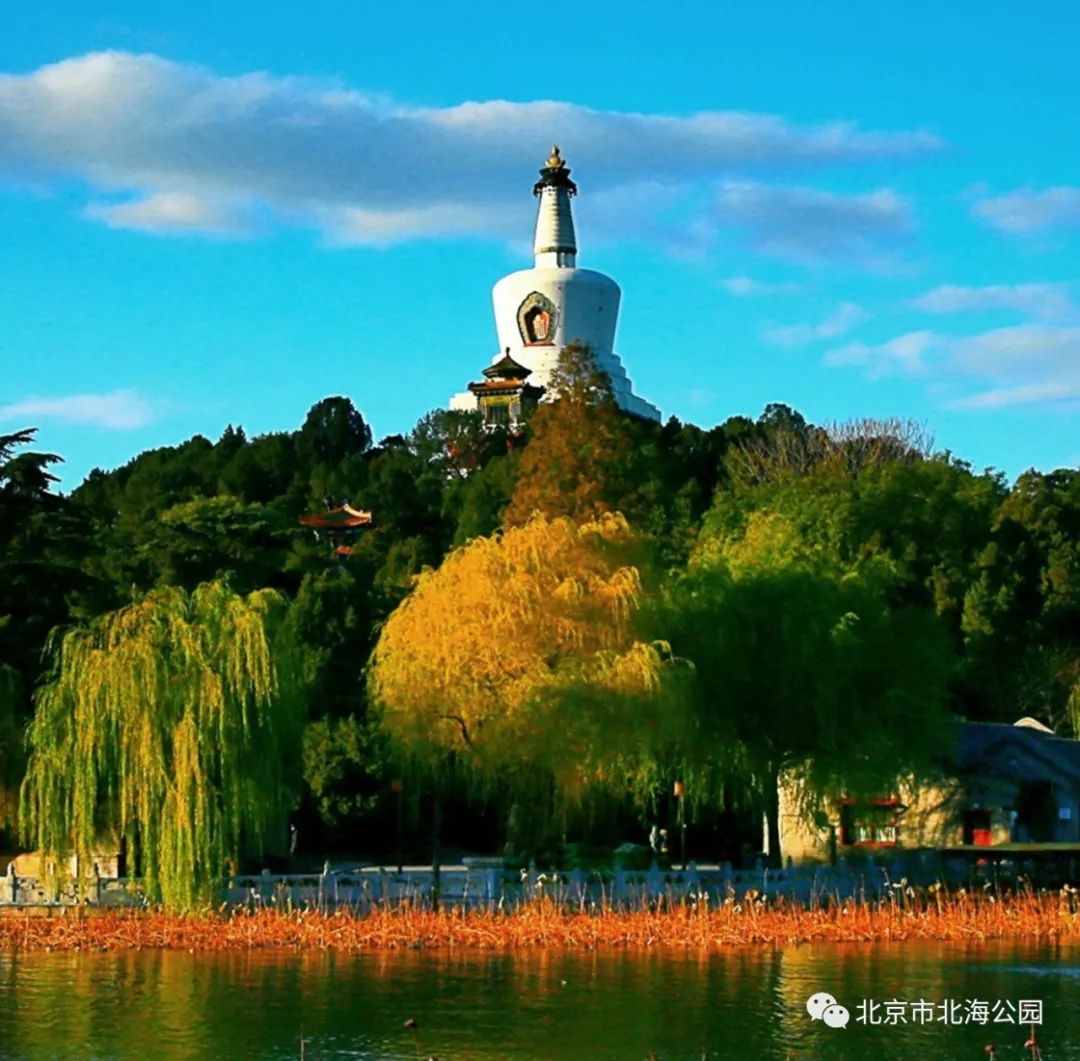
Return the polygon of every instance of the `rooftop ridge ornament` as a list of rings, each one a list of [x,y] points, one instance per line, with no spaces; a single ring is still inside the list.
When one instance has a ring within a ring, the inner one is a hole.
[[[552,145],[551,153],[544,166],[550,169],[561,169],[565,167],[565,160],[561,157],[558,145]]]

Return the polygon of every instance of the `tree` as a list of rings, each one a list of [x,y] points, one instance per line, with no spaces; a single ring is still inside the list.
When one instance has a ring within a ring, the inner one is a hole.
[[[276,511],[263,504],[246,504],[233,497],[221,496],[194,500],[173,506],[147,522],[137,535],[139,553],[158,584],[177,585],[190,589],[203,582],[226,578],[237,592],[245,592],[279,583],[290,530]]]
[[[820,427],[808,424],[799,413],[782,404],[767,405],[754,430],[744,434],[727,456],[727,472],[736,485],[753,486],[808,476],[818,471],[825,470],[856,476],[863,470],[882,463],[924,460],[931,455],[932,441],[919,423],[898,418],[854,420]]]
[[[923,753],[950,739],[943,726],[949,710],[971,681],[956,665],[963,607],[1002,487],[997,476],[973,476],[969,468],[946,457],[928,459],[919,452],[915,433],[864,422],[851,428],[833,428],[806,450],[784,446],[760,451],[770,458],[755,465],[762,474],[737,478],[731,491],[719,493],[705,522],[691,572],[677,596],[688,643],[671,634],[674,650],[692,657],[710,691],[706,701],[751,763],[752,786],[768,815],[775,813],[775,773],[796,768],[808,782],[808,795],[855,785],[862,774],[867,788],[886,786],[889,772],[929,769]],[[745,733],[738,724],[747,704],[761,711]],[[727,675],[724,660],[740,660]]]
[[[0,499],[4,507],[0,512],[0,528],[13,516],[11,510],[17,501],[28,502],[40,501],[48,497],[51,486],[59,480],[47,470],[51,465],[61,462],[58,455],[33,452],[14,453],[17,448],[32,443],[37,429],[27,429],[7,435],[0,435]]]
[[[49,490],[58,479],[47,469],[61,459],[57,455],[31,452],[15,453],[18,448],[32,443],[36,431],[29,429],[0,437],[0,666],[6,664],[19,671],[25,685],[32,684],[35,675],[30,672],[31,660],[39,654],[44,634],[43,621],[49,618],[58,619],[64,610],[57,591],[66,585],[66,579],[58,581],[50,547],[55,541],[64,501]]]
[[[420,460],[435,467],[444,477],[450,479],[465,478],[484,466],[492,458],[507,451],[507,436],[504,430],[486,430],[481,414],[477,411],[435,410],[420,419],[409,436],[409,446]]]
[[[929,768],[929,753],[947,737],[945,703],[952,658],[948,638],[936,617],[926,608],[892,608],[872,575],[839,571],[810,554],[793,555],[750,534],[744,554],[693,568],[671,591],[663,620],[673,650],[693,662],[697,683],[697,735],[686,753],[688,771],[706,792],[733,785],[751,794],[750,804],[766,816],[770,859],[780,864],[778,791],[781,777],[796,773],[808,798],[844,794],[879,795],[905,773]]]
[[[622,517],[614,514],[578,526],[568,518],[538,517],[490,538],[478,538],[451,553],[437,571],[428,570],[383,626],[369,669],[369,691],[387,733],[414,758],[437,767],[457,759],[482,778],[549,775],[563,796],[578,795],[591,784],[607,783],[624,792],[626,784],[650,775],[657,751],[677,724],[674,671],[663,646],[642,640],[635,625],[643,597],[641,546]]]
[[[17,809],[18,791],[25,764],[21,718],[22,694],[18,672],[6,664],[0,663],[0,834],[17,822]]]
[[[29,761],[22,791],[21,822],[26,838],[49,857],[72,851],[89,860],[103,832],[122,837],[137,855],[149,895],[172,909],[188,909],[210,898],[212,886],[244,849],[259,849],[294,796],[293,766],[302,718],[281,596],[269,590],[240,597],[218,583],[207,583],[188,594],[177,588],[157,589],[131,605],[54,636],[50,646],[52,673],[36,695],[36,713],[28,733]]]
[[[31,429],[0,437],[0,829],[16,825],[17,795],[25,759],[22,732],[30,713],[30,693],[39,676],[41,652],[50,628],[68,619],[67,597],[80,585],[76,556],[87,547],[85,531],[70,518],[70,506],[65,498],[51,492],[57,479],[48,469],[61,460],[57,455],[16,450],[33,442],[35,432]]]
[[[726,425],[706,432],[692,425],[684,425],[674,418],[662,425],[638,418],[623,417],[623,425],[630,439],[630,453],[626,463],[625,490],[618,507],[635,528],[649,536],[664,567],[682,567],[687,560],[705,512],[709,507],[717,485],[722,456],[727,446]]]
[[[550,401],[542,402],[529,420],[530,438],[523,455],[516,487],[504,515],[504,526],[522,526],[537,512],[551,518],[565,516],[584,523],[606,512],[617,511],[625,486],[625,465],[631,447],[624,417],[614,399],[608,377],[598,368],[589,347],[573,343],[563,349],[549,383]]]
[[[263,435],[238,446],[244,432],[223,435],[217,446],[225,458],[214,489],[215,494],[236,496],[248,502],[270,503],[288,495],[297,469],[294,435],[282,432]]]
[[[341,839],[362,829],[370,837],[379,798],[386,786],[385,739],[368,716],[364,694],[363,670],[374,640],[373,594],[369,570],[365,570],[366,553],[304,577],[290,608],[288,619],[302,664],[302,692],[307,715],[302,744],[303,776],[307,790],[303,807],[301,829],[307,835],[329,832]]]
[[[304,730],[302,746],[304,779],[322,824],[332,835],[342,833],[347,825],[355,832],[358,822],[366,818],[365,827],[369,834],[380,826],[375,813],[385,810],[387,781],[386,774],[385,736],[373,726],[355,715],[342,717],[327,716],[310,721]]]
[[[456,523],[452,544],[460,545],[475,537],[490,535],[501,526],[503,515],[516,486],[521,450],[514,449],[490,461],[467,478],[453,485],[445,498],[444,511],[453,516]]]
[[[308,413],[297,437],[299,454],[312,463],[318,462],[329,466],[360,455],[370,448],[372,440],[371,430],[360,413],[349,399],[344,397],[328,397],[315,404]]]
[[[992,716],[1032,715],[1054,726],[1065,726],[1080,735],[1080,472],[1061,470],[1046,474],[1027,472],[1019,478],[992,516],[987,540],[977,559],[976,571],[963,603],[963,634],[981,692]]]
[[[878,437],[883,428],[860,425],[832,429],[810,461],[795,460],[785,447],[761,450],[767,457],[750,479],[738,475],[732,489],[718,492],[703,525],[699,553],[704,556],[745,539],[751,522],[767,515],[781,517],[804,544],[850,568],[869,558],[892,566],[894,577],[890,588],[898,603],[927,604],[944,618],[960,645],[961,616],[966,589],[977,574],[979,555],[989,540],[991,519],[1005,492],[999,478],[991,474],[975,476],[967,466],[944,455],[926,459],[913,450],[905,435]],[[739,447],[734,462],[745,471],[746,447]]]

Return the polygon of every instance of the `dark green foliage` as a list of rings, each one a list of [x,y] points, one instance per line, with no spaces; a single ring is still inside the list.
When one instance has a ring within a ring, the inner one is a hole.
[[[279,512],[265,505],[244,503],[233,497],[221,496],[180,503],[162,512],[159,519],[146,523],[137,535],[139,558],[157,585],[176,585],[191,589],[202,582],[225,579],[239,592],[245,593],[261,587],[275,586],[282,582],[281,574],[290,532]]]
[[[977,557],[975,576],[964,599],[963,617],[964,634],[980,696],[976,706],[991,717],[1020,712],[1080,733],[1080,472],[1061,470],[1047,474],[1026,472],[995,511],[987,541]]]
[[[318,402],[309,412],[297,436],[297,448],[300,458],[310,465],[336,465],[344,461],[358,457],[370,448],[372,440],[371,430],[349,399],[341,397],[330,397]]]
[[[388,803],[388,787],[391,772],[384,739],[376,728],[351,715],[343,718],[323,717],[308,723],[303,736],[303,773],[314,809],[333,841],[340,845],[344,837],[334,837],[350,825],[354,827],[379,811]]]
[[[36,433],[36,429],[27,429],[7,435],[0,435],[0,498],[4,503],[3,517],[10,528],[17,520],[21,510],[25,510],[47,500],[53,483],[59,481],[47,469],[61,460],[57,455],[34,452],[15,452],[19,447],[31,444]]]
[[[25,760],[22,733],[31,715],[31,694],[41,668],[41,655],[50,629],[69,620],[68,597],[86,584],[78,566],[78,558],[86,547],[83,531],[65,500],[50,491],[56,479],[48,469],[59,461],[59,457],[22,448],[33,444],[35,431],[27,430],[0,436],[0,836],[15,824],[16,796]]]
[[[900,776],[929,769],[931,753],[948,738],[947,686],[955,661],[943,626],[927,607],[890,607],[876,572],[866,577],[807,556],[766,554],[729,564],[700,565],[674,586],[662,622],[676,654],[692,661],[697,677],[698,739],[686,751],[686,771],[696,790],[717,797],[736,778],[752,808],[766,816],[771,832],[770,852],[778,859],[777,794],[779,777],[796,770],[808,792],[879,794]]]

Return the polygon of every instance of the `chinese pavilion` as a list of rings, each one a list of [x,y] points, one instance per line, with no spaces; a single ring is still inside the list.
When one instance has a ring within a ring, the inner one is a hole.
[[[352,543],[362,529],[371,526],[373,519],[372,512],[355,509],[346,503],[336,507],[329,507],[326,511],[300,517],[300,524],[313,530],[317,540],[330,542],[333,554],[339,557],[346,557],[352,554]]]
[[[486,427],[515,429],[544,394],[544,388],[533,385],[526,380],[532,375],[532,371],[516,362],[507,351],[502,358],[483,370],[484,381],[469,383],[468,390],[475,398]]]

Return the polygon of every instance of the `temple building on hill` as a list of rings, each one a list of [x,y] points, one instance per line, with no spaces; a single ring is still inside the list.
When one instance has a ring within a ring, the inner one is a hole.
[[[500,368],[502,383],[526,378],[507,374],[524,369],[528,374],[528,389],[545,391],[550,397],[549,382],[562,348],[576,341],[589,346],[599,367],[609,376],[615,400],[622,409],[647,419],[660,420],[660,410],[634,393],[632,383],[613,348],[621,293],[617,284],[606,275],[576,266],[577,246],[570,200],[578,191],[558,147],[553,148],[533,189],[539,201],[534,244],[535,266],[503,277],[493,287],[493,305],[500,352],[494,359],[490,369]],[[485,384],[470,384],[468,390],[451,398],[451,410],[484,410],[486,420],[495,402],[485,404],[484,395],[493,395],[494,389],[484,391]],[[527,400],[523,389],[519,404]],[[489,369],[483,372],[490,382]]]
[[[483,370],[484,382],[471,382],[468,386],[482,415],[485,427],[505,427],[513,431],[530,410],[535,407],[544,393],[544,388],[533,385],[526,380],[533,374],[530,370],[519,364],[506,352],[504,356]]]

